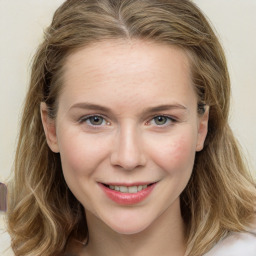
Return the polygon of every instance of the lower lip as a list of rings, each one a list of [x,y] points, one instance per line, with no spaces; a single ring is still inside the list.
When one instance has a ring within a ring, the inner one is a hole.
[[[106,195],[113,201],[118,204],[123,205],[132,205],[141,202],[148,197],[155,187],[156,185],[156,183],[155,183],[140,191],[136,193],[123,193],[109,188],[100,183],[99,184],[100,186]]]

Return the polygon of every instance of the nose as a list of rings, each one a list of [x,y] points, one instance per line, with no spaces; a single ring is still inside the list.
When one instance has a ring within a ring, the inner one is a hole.
[[[114,140],[113,150],[111,154],[111,158],[110,160],[112,165],[120,167],[125,170],[134,170],[135,168],[144,166],[146,163],[146,159],[145,154],[143,150],[142,140],[140,132],[135,129],[137,128],[127,127],[125,128],[120,130]]]

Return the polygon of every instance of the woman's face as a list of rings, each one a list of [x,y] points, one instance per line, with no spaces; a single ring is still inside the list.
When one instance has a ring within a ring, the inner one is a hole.
[[[189,180],[193,167],[196,152],[202,149],[207,130],[208,113],[200,117],[197,113],[197,98],[193,88],[190,72],[189,61],[184,51],[174,47],[136,40],[130,41],[117,40],[101,42],[79,50],[68,57],[64,68],[63,87],[60,93],[56,120],[49,120],[46,109],[42,104],[42,117],[49,145],[53,151],[60,153],[63,171],[67,184],[75,196],[82,204],[91,222],[104,223],[113,230],[123,234],[132,234],[137,233],[145,229],[155,222],[165,212],[169,212],[173,217],[180,216],[179,197]]]

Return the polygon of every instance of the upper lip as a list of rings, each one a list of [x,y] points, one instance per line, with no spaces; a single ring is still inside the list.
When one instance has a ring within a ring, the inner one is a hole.
[[[110,182],[104,183],[106,182],[102,183],[102,184],[110,186],[127,186],[125,187],[138,186],[149,185],[157,182],[154,181],[152,182],[135,182],[131,183],[123,182]]]

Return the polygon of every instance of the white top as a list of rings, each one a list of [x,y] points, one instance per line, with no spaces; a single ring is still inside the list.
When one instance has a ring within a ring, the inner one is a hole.
[[[232,233],[228,236],[222,240],[217,243],[208,253],[204,254],[204,256],[256,256],[256,227],[249,231],[251,232],[236,233]],[[5,227],[3,219],[3,214],[0,214],[0,256],[14,256],[14,254],[10,248],[10,238],[8,234],[5,230]]]
[[[10,246],[11,241],[10,237],[6,231],[4,230],[6,229],[4,219],[4,213],[2,212],[0,212],[0,255],[3,256],[14,256],[14,254],[11,249]]]
[[[246,232],[240,233],[232,233],[228,236],[227,237],[220,241],[207,253],[203,256],[256,256],[256,230],[251,230],[251,232],[245,233]]]

